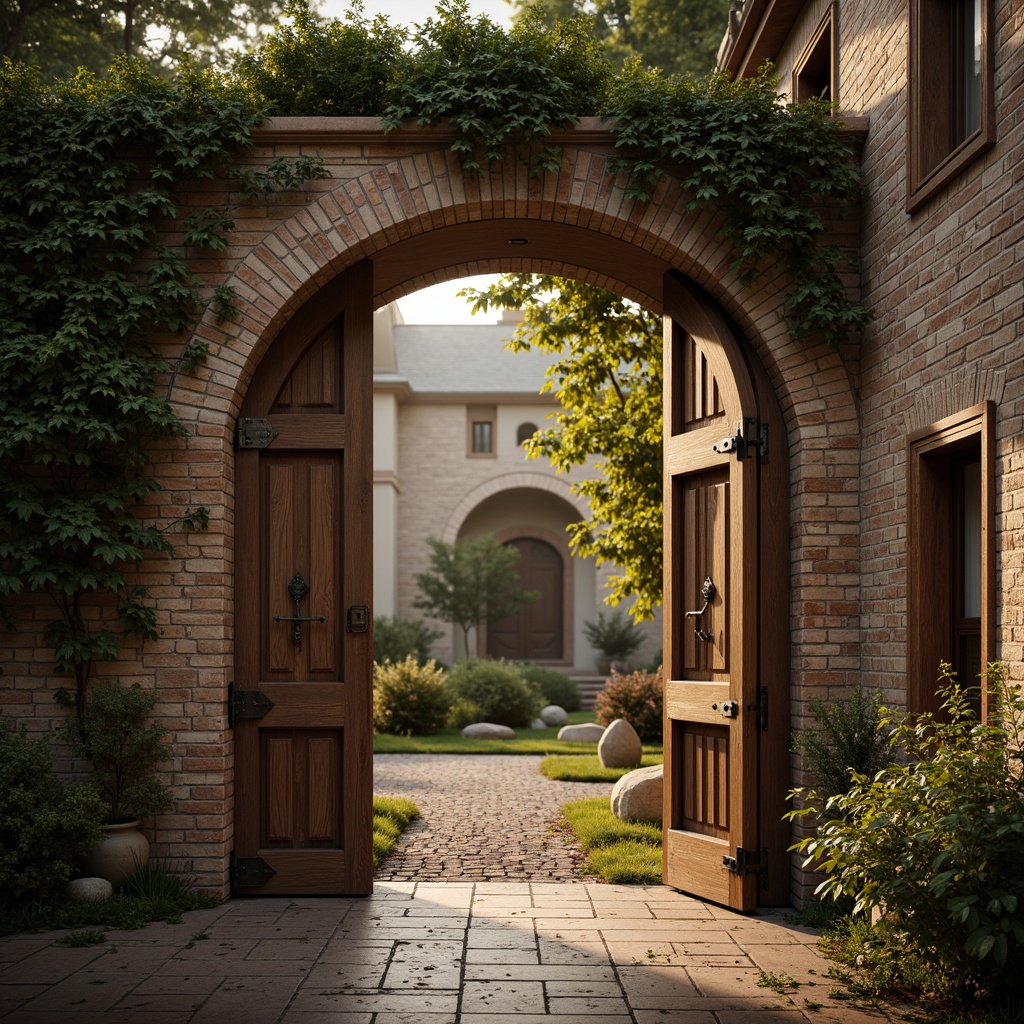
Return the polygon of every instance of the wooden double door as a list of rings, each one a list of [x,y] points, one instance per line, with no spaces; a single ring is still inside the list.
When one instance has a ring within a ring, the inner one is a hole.
[[[372,274],[368,262],[352,268],[294,317],[258,368],[241,412],[236,463],[236,672],[231,700],[235,746],[235,836],[232,886],[239,893],[369,893],[372,888]],[[788,901],[787,827],[782,820],[788,783],[788,475],[783,425],[769,384],[709,300],[681,278],[665,278],[665,761],[664,878],[670,886],[740,909]]]
[[[788,488],[787,445],[777,403],[761,367],[744,352],[720,312],[691,284],[670,274],[665,279],[665,434],[664,453],[665,551],[664,630],[665,722],[664,880],[671,886],[738,909],[789,902],[788,827],[781,817],[787,808],[789,731]]]
[[[354,267],[291,321],[261,364],[245,398],[236,441],[236,589],[235,678],[230,698],[235,744],[235,841],[232,862],[233,891],[264,894],[301,893],[368,894],[372,889],[372,618],[372,280],[369,262]]]

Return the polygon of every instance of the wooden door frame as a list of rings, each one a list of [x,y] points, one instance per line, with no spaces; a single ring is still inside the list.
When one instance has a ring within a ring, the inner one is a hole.
[[[345,271],[329,288],[321,290],[287,322],[259,364],[242,403],[241,416],[266,416],[283,382],[311,344],[339,317],[343,317],[344,344],[349,345],[342,377],[343,415],[278,417],[306,443],[315,442],[318,431],[345,432],[350,421],[372,424],[373,294],[372,264],[366,259]],[[343,695],[345,720],[342,756],[345,894],[369,894],[372,890],[372,615],[370,629],[361,634],[345,633],[342,677],[351,681]],[[259,635],[259,559],[238,556],[240,552],[260,550],[258,516],[244,513],[260,500],[259,450],[236,451],[234,653],[236,678],[259,679],[259,644],[240,642],[240,638]],[[372,436],[359,444],[345,437],[345,483],[342,496],[342,516],[347,522],[349,541],[365,552],[372,552]],[[344,623],[345,610],[353,605],[372,605],[372,557],[361,558],[353,567],[346,555],[342,576],[341,606],[335,616]],[[235,845],[254,846],[253,830],[259,820],[259,788],[239,785],[235,778]],[[296,726],[307,724],[300,708],[276,714],[275,725]],[[240,743],[251,741],[236,735],[233,769],[237,773]],[[349,779],[369,778],[369,784],[349,787]],[[314,883],[306,892],[334,892],[330,887],[318,889]]]

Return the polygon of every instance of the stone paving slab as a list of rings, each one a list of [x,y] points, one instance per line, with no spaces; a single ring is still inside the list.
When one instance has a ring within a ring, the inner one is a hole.
[[[828,965],[815,948],[816,933],[789,925],[781,913],[736,914],[717,907],[704,918],[671,915],[694,907],[695,901],[662,886],[638,887],[631,895],[593,881],[575,884],[571,919],[549,916],[565,898],[564,886],[545,883],[478,883],[449,891],[442,885],[379,882],[372,898],[230,900],[195,928],[187,914],[181,926],[154,925],[135,933],[109,932],[105,944],[81,950],[55,945],[62,934],[0,940],[0,1023],[11,1024],[313,1024],[527,1024],[553,1020],[581,1024],[766,1024],[882,1024],[885,1017],[829,998]],[[758,985],[762,971],[788,974],[801,984],[780,995]],[[456,917],[440,910],[465,907]],[[201,929],[211,938],[192,941]],[[395,918],[396,906],[411,912]],[[442,938],[434,924],[445,921]],[[530,912],[509,916],[510,908]]]
[[[376,792],[411,796],[424,814],[377,876],[374,895],[363,898],[243,898],[185,916],[179,925],[156,924],[133,932],[109,932],[103,945],[75,949],[56,944],[65,932],[0,939],[0,1024],[516,1024],[884,1024],[885,1017],[828,997],[827,963],[816,950],[816,931],[791,926],[780,913],[738,914],[660,886],[615,886],[580,877],[580,854],[552,827],[562,803],[588,795],[609,795],[609,784],[553,783],[538,774],[539,758],[386,755],[375,758]],[[781,995],[758,985],[764,971],[799,981]]]

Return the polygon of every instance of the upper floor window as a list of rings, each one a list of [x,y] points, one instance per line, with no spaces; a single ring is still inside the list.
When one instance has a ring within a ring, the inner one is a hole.
[[[911,0],[909,73],[910,113],[908,156],[908,213],[918,209],[994,143],[993,50],[993,0]]]
[[[837,62],[836,57],[835,4],[832,3],[804,50],[794,65],[792,95],[796,103],[815,97],[834,103],[838,102],[836,75]]]
[[[472,435],[471,450],[473,454],[492,454],[494,450],[493,445],[493,423],[489,421],[472,421]]]
[[[522,445],[532,437],[536,433],[537,429],[536,424],[529,422],[524,422],[517,427],[516,441],[517,445]]]

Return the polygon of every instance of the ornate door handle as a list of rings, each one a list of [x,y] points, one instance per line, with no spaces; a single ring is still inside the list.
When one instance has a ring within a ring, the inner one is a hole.
[[[298,649],[302,650],[302,641],[301,622],[317,622],[322,623],[326,621],[326,616],[299,616],[301,601],[310,590],[310,586],[298,570],[288,585],[288,591],[295,605],[295,615],[290,617],[276,616],[272,617],[274,622],[295,622],[295,629],[292,635]]]
[[[706,643],[713,639],[712,635],[703,629],[703,617],[716,593],[716,588],[710,576],[706,576],[701,589],[701,595],[704,599],[704,606],[698,610],[686,611],[684,618],[694,617],[698,619],[698,623],[695,629],[695,635]]]

